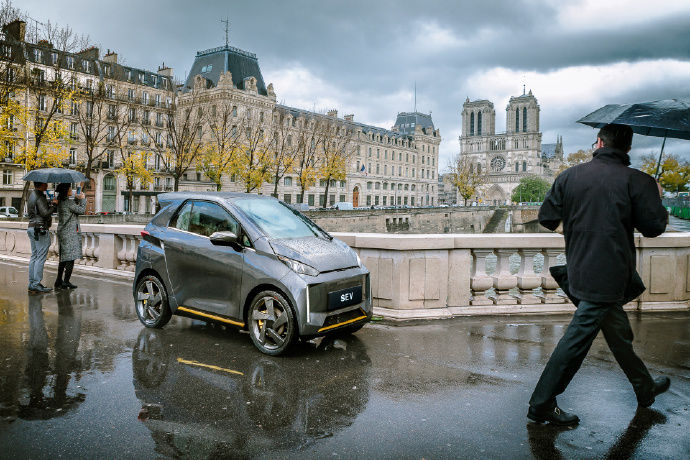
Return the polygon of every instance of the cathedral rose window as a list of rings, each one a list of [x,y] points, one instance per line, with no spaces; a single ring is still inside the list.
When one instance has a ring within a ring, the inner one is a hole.
[[[493,172],[498,172],[504,169],[505,165],[506,165],[506,161],[504,157],[499,155],[493,158],[490,163],[491,168]]]

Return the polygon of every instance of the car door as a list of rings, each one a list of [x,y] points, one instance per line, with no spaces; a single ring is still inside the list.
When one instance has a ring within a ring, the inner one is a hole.
[[[179,306],[201,311],[210,312],[241,320],[240,300],[241,284],[244,261],[243,252],[236,247],[213,245],[210,240],[210,235],[217,231],[231,231],[239,235],[240,227],[236,219],[225,209],[216,203],[197,200],[184,203],[171,221],[165,239],[165,252],[167,268],[173,292]]]

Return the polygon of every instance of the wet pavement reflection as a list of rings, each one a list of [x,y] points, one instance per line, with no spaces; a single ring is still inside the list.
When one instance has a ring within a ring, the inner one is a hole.
[[[135,317],[129,283],[74,276],[78,290],[31,296],[26,293],[26,266],[0,263],[0,444],[4,457],[52,457],[329,458],[688,458],[690,442],[690,313],[630,313],[636,348],[654,375],[669,375],[673,386],[649,409],[638,409],[630,385],[599,337],[579,373],[558,403],[581,417],[581,425],[570,429],[528,423],[525,416],[529,395],[545,363],[568,322],[568,316],[538,316],[463,318],[407,324],[371,323],[355,335],[300,343],[287,358],[266,357],[256,350],[245,333],[176,316],[164,330],[144,329]],[[55,272],[46,271],[48,282]]]

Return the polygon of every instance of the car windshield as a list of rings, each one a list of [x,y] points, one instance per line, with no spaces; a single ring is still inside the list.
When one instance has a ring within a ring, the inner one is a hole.
[[[286,239],[319,236],[320,230],[304,218],[295,211],[278,201],[268,199],[254,198],[247,198],[234,201],[234,204],[250,218],[255,224],[259,226],[268,237],[278,239]]]

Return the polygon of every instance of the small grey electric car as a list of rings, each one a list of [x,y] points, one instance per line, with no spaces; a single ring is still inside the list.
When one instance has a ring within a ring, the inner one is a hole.
[[[283,353],[299,337],[307,338],[338,332],[355,332],[371,319],[372,309],[369,273],[353,250],[343,242],[334,238],[300,213],[274,198],[249,194],[218,192],[176,192],[158,195],[160,210],[144,229],[138,251],[133,294],[138,317],[146,327],[159,328],[164,326],[174,314],[246,328],[257,348],[266,354],[275,355]]]

